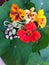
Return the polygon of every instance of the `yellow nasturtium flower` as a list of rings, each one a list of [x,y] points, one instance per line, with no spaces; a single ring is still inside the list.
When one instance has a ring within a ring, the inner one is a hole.
[[[44,28],[46,24],[46,16],[44,14],[44,10],[42,9],[38,11],[38,13],[36,17],[36,21],[39,27],[40,26],[42,28]]]

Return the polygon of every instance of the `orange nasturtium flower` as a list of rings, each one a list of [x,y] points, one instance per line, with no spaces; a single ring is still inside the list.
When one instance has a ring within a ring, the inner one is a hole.
[[[40,26],[42,28],[44,28],[46,24],[46,16],[44,14],[44,10],[42,8],[40,11],[39,9],[36,19],[36,21],[39,27]]]
[[[23,9],[19,9],[19,7],[15,4],[13,4],[11,8],[10,15],[11,21],[14,21],[23,20],[23,19],[25,15],[25,11]]]
[[[14,21],[19,20],[18,9],[19,9],[17,5],[15,4],[13,4],[10,11],[10,17],[12,21]]]

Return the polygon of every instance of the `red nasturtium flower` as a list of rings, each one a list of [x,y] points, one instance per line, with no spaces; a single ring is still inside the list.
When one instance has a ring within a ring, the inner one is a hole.
[[[35,23],[31,22],[27,24],[26,23],[24,27],[26,28],[23,30],[18,30],[17,34],[20,38],[20,40],[27,43],[32,42],[37,42],[40,38],[41,37],[40,32],[36,30],[36,26]]]

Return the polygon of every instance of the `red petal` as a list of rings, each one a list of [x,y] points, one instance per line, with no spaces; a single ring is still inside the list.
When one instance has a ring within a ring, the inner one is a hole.
[[[41,36],[41,35],[39,31],[36,31],[32,33],[38,38],[39,40]]]
[[[19,39],[23,42],[29,43],[30,41],[30,37],[28,36],[23,36]]]
[[[37,42],[40,38],[41,36],[39,32],[37,31],[36,31],[32,33],[32,42]]]
[[[17,35],[21,37],[25,35],[27,33],[23,30],[18,30]]]
[[[25,27],[26,29],[31,31],[36,30],[36,26],[35,23],[31,22],[25,25]]]
[[[31,41],[33,42],[37,42],[37,38],[36,38],[33,36]]]
[[[19,30],[17,34],[19,36],[21,41],[24,42],[29,43],[30,41],[30,37],[25,34],[27,33],[23,30]]]

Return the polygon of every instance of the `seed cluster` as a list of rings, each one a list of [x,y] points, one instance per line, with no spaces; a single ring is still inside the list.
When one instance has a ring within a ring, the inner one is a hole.
[[[13,27],[10,23],[5,31],[5,37],[8,39],[12,40],[13,38],[17,38],[16,33],[16,29],[14,28]]]

